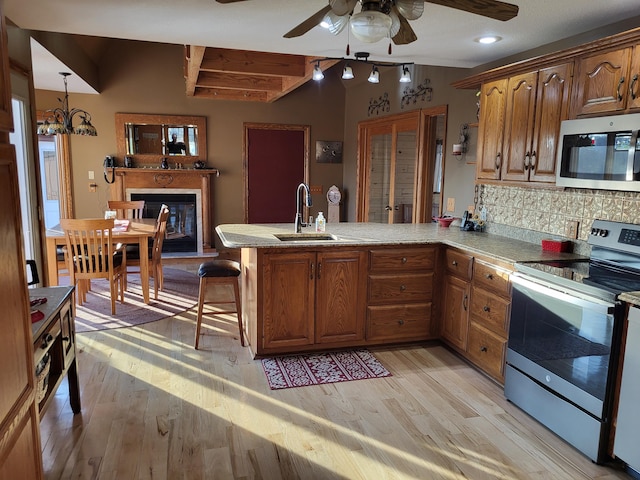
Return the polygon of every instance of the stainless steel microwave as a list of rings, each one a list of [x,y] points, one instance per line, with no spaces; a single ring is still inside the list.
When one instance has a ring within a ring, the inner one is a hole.
[[[622,115],[562,121],[556,167],[556,185],[569,187],[613,190],[640,191],[640,143],[637,142],[640,129],[640,114]]]

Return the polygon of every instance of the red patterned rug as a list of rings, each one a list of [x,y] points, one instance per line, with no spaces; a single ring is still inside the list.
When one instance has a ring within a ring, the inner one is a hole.
[[[392,376],[390,372],[367,350],[359,350],[272,357],[261,360],[271,390],[314,385]]]

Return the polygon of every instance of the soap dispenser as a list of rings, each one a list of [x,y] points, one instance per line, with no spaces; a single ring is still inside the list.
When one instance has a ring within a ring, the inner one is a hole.
[[[325,232],[325,228],[326,222],[324,215],[323,217],[323,212],[319,212],[316,218],[316,232]]]

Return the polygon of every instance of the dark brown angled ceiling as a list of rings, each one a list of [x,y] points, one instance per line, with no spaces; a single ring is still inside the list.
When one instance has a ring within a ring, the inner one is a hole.
[[[186,94],[193,97],[226,100],[237,100],[267,102],[273,102],[310,80],[313,72],[315,57],[287,54],[270,53],[197,46],[185,46],[185,66]],[[335,65],[340,60],[324,60],[319,63],[323,70]]]

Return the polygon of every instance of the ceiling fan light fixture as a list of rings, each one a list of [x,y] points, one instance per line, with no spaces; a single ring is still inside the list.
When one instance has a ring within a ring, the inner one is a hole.
[[[368,78],[368,82],[373,83],[379,83],[379,72],[377,67],[375,66],[373,66],[372,70]]]
[[[344,66],[342,76],[341,78],[345,80],[353,79],[354,77],[353,71],[351,66],[348,64]]]
[[[323,79],[324,75],[320,67],[320,65],[318,61],[315,66],[313,71],[312,78],[315,81],[319,81]]]
[[[375,10],[366,10],[353,15],[349,21],[352,34],[359,40],[368,43],[374,43],[388,36],[392,25],[392,20],[390,16]]]
[[[401,76],[399,80],[400,83],[409,83],[412,81],[411,76],[409,70],[406,66],[402,65],[402,72]]]
[[[424,0],[396,0],[396,6],[401,15],[408,20],[415,20],[421,17],[424,11]]]
[[[321,22],[320,21],[320,26],[329,30],[333,35],[337,35],[345,28],[349,21],[349,16],[340,16],[336,15],[333,11],[329,11],[323,18]]]

